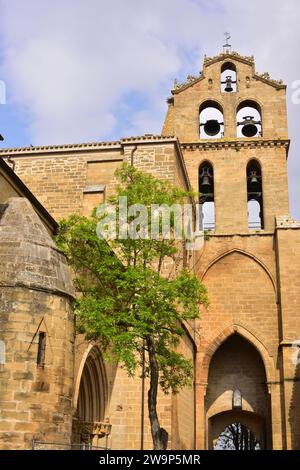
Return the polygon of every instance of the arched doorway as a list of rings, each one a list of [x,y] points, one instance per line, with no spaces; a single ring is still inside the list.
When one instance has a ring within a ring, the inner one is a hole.
[[[228,411],[213,416],[209,421],[209,427],[212,441],[211,446],[214,450],[260,450],[265,448],[265,424],[263,418],[256,414],[245,411]]]
[[[106,447],[106,443],[103,440],[103,438],[107,439],[111,427],[105,415],[107,404],[107,394],[108,396],[106,373],[100,350],[97,346],[93,346],[88,353],[82,371],[80,382],[77,404],[77,408],[73,423],[73,442],[75,443]]]
[[[252,430],[240,422],[232,423],[225,428],[219,436],[215,446],[214,447],[215,450],[261,450],[261,443]]]
[[[80,384],[77,408],[77,415],[80,420],[89,422],[96,421],[100,421],[104,419],[105,409],[107,398],[107,389],[105,368],[102,359],[101,353],[97,347],[93,347],[87,357],[82,374]]]
[[[265,368],[262,358],[255,347],[239,334],[233,334],[221,344],[212,357],[209,368],[207,392],[205,399],[207,430],[207,448],[212,449],[216,448],[220,436],[229,426],[238,425],[245,434],[248,429],[248,438],[252,439],[254,435],[260,449],[272,448],[271,435],[271,422],[270,399],[268,391]]]

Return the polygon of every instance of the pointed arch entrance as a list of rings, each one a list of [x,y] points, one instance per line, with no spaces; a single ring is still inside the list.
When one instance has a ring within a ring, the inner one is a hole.
[[[96,421],[100,421],[104,419],[106,403],[107,401],[107,388],[105,368],[100,351],[97,347],[93,347],[87,357],[83,370],[80,383],[77,407],[77,415],[80,420],[89,422]]]
[[[237,333],[233,333],[221,343],[212,356],[209,366],[207,386],[205,400],[205,406],[207,438],[207,447],[211,449],[215,448],[219,435],[229,426],[238,422],[251,431],[257,438],[262,449],[272,449],[271,434],[271,403],[268,391],[266,371],[263,359],[257,349],[244,337]]]
[[[79,385],[75,399],[76,412],[73,423],[73,443],[84,444],[103,447],[107,446],[107,438],[110,432],[111,427],[105,415],[107,406],[108,394],[107,380],[105,367],[100,350],[97,346],[91,346],[87,351],[83,359],[80,369],[80,375],[78,378]]]

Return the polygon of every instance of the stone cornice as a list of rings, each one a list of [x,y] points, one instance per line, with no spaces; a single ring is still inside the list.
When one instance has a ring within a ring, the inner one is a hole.
[[[280,80],[271,79],[268,73],[259,74],[256,72],[255,74],[254,72],[253,78],[267,84],[272,86],[276,88],[277,89],[285,89],[288,87],[282,82],[284,81]]]
[[[217,62],[229,59],[234,60],[250,65],[254,65],[254,56],[243,56],[238,53],[234,51],[230,52],[232,53],[226,53],[222,52],[219,54],[213,57],[204,56],[204,65],[205,67]]]
[[[197,83],[201,81],[205,78],[202,72],[200,72],[199,76],[196,76],[188,75],[184,83],[178,83],[175,79],[174,82],[174,87],[171,91],[171,92],[173,95],[178,94],[184,90]]]
[[[120,150],[127,145],[161,143],[173,143],[177,141],[177,138],[173,136],[164,136],[158,135],[146,134],[142,136],[135,136],[123,138],[118,141],[96,142],[92,142],[73,144],[50,145],[8,148],[4,148],[0,149],[0,156],[4,157],[10,155],[21,156],[39,154],[80,152],[104,150]]]
[[[93,150],[120,149],[121,145],[120,141],[116,141],[114,142],[94,142],[74,144],[49,145],[41,146],[20,147],[12,148],[4,148],[0,149],[0,155],[4,156],[9,155],[19,155],[17,156],[36,154],[68,152],[81,152]]]
[[[192,150],[199,149],[203,150],[220,149],[230,149],[232,148],[237,150],[244,148],[282,147],[284,147],[288,150],[289,149],[290,141],[289,139],[262,139],[256,140],[252,139],[238,140],[227,140],[221,139],[218,141],[214,140],[208,141],[210,140],[191,142],[180,142],[181,147],[185,150]]]
[[[272,237],[274,236],[274,232],[270,231],[259,230],[255,231],[250,231],[250,230],[246,232],[221,232],[209,231],[208,233],[208,237],[211,238],[224,238],[245,237],[252,237],[257,236],[262,237],[260,236],[268,237]]]
[[[157,143],[161,144],[166,143],[173,143],[177,142],[177,138],[173,135],[169,136],[156,135],[150,134],[146,134],[141,136],[136,136],[126,137],[120,140],[120,144],[121,146],[141,144],[150,144]]]
[[[174,136],[148,135],[143,136],[130,137],[114,142],[100,142],[72,144],[41,146],[36,146],[0,149],[0,156],[4,158],[8,156],[22,157],[38,155],[42,156],[45,155],[61,153],[77,153],[89,151],[96,151],[117,150],[121,151],[125,146],[163,144],[172,144],[176,146],[178,155],[182,163],[185,173],[186,170],[181,150],[192,150],[199,149],[203,150],[220,149],[226,149],[233,148],[237,150],[244,148],[284,147],[288,150],[290,143],[290,139],[261,139],[227,140],[223,139],[215,140],[205,140],[190,142],[181,142]]]
[[[296,221],[290,214],[285,214],[287,215],[277,216],[276,219],[276,230],[281,229],[300,229],[300,222]]]

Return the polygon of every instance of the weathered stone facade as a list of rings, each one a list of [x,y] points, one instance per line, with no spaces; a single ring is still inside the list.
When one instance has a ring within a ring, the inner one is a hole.
[[[285,87],[282,83],[256,73],[253,58],[230,53],[205,59],[203,71],[198,77],[190,77],[185,84],[174,86],[161,136],[146,136],[113,142],[1,150],[1,156],[11,155],[16,164],[15,171],[57,220],[73,212],[88,215],[94,206],[113,192],[115,182],[114,171],[124,160],[186,188],[199,189],[199,169],[206,161],[213,168],[215,217],[215,225],[202,249],[194,253],[189,262],[208,288],[210,305],[207,311],[201,311],[201,320],[191,327],[181,347],[186,355],[195,360],[195,388],[183,390],[178,396],[159,397],[159,411],[162,424],[170,433],[170,447],[174,449],[213,448],[219,435],[228,424],[238,421],[248,426],[256,435],[262,447],[270,449],[300,449],[300,370],[295,359],[298,350],[294,342],[300,338],[300,226],[289,217],[287,170],[288,142]],[[100,446],[104,439],[111,448],[140,449],[141,421],[141,379],[129,379],[122,370],[95,359],[95,345],[87,345],[82,338],[77,338],[75,348],[75,375],[73,391],[73,412],[76,419],[111,424],[112,428],[100,435]],[[254,160],[261,167],[261,181],[263,225],[254,229],[248,224],[249,177],[246,166]],[[208,100],[223,112],[224,134],[219,138],[199,139],[199,112]],[[251,104],[256,103],[261,115],[261,134],[251,137],[237,136],[237,112],[242,103]],[[237,73],[237,90],[229,93],[220,90],[220,72],[227,62]],[[93,373],[100,379],[94,380],[94,394],[102,397],[101,407],[89,409],[87,399],[88,375]],[[242,393],[242,409],[233,409],[232,396],[236,388]],[[145,419],[145,448],[152,448],[146,414]]]
[[[74,324],[72,308],[73,290],[70,274],[65,258],[57,249],[50,235],[28,200],[23,197],[12,197],[7,200],[5,204],[1,204],[0,241],[1,268],[0,273],[0,304],[1,308],[0,325],[0,337],[2,348],[0,371],[0,449],[31,449],[33,440],[56,442],[70,444],[72,420],[72,400],[74,349]]]

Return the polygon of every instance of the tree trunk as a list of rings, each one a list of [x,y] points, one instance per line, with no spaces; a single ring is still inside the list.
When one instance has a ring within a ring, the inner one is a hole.
[[[148,408],[150,424],[154,450],[165,450],[167,447],[168,439],[168,435],[167,431],[160,427],[160,425],[157,413],[157,398],[159,378],[159,367],[157,362],[156,355],[153,342],[151,338],[147,338],[146,342],[148,351],[150,372],[150,386],[148,392]]]

